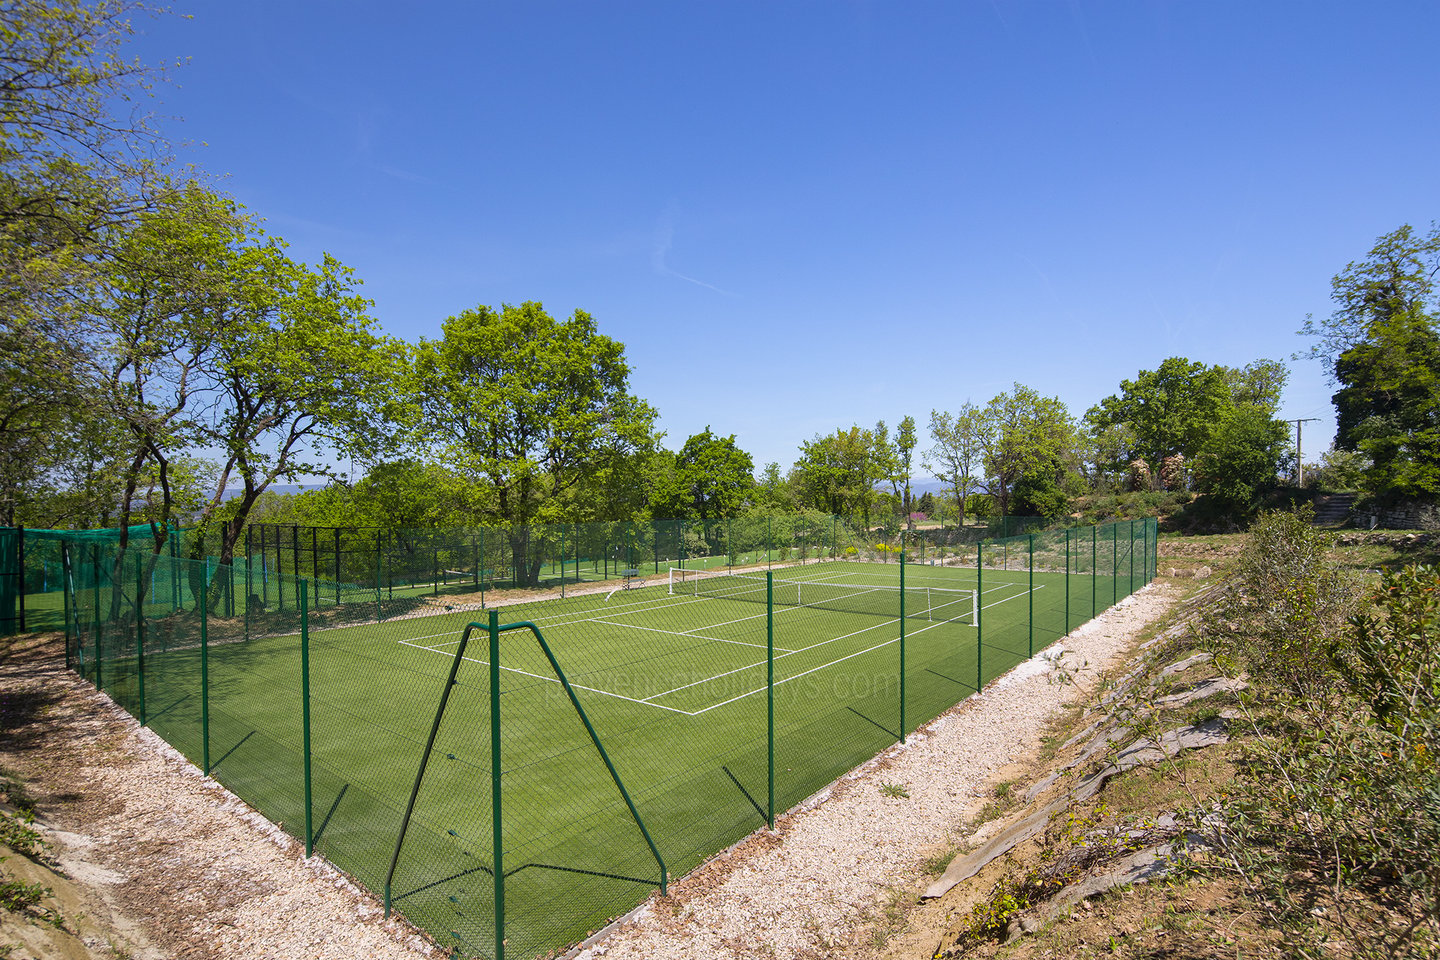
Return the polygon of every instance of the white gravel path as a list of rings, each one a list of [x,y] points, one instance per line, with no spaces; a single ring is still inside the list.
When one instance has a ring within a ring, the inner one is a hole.
[[[896,746],[840,780],[829,792],[778,822],[779,838],[759,834],[672,885],[669,901],[654,898],[621,924],[577,953],[578,958],[645,958],[649,960],[772,956],[780,959],[831,956],[857,946],[867,918],[896,885],[920,878],[920,862],[958,840],[967,822],[993,793],[992,777],[1012,759],[1038,748],[1047,721],[1068,701],[1080,698],[1133,644],[1140,632],[1169,608],[1177,597],[1175,589],[1154,583],[1062,639],[912,735],[905,746]],[[884,784],[903,784],[909,798],[885,796]]]

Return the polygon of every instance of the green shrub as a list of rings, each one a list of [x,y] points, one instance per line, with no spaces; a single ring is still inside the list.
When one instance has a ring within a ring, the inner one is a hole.
[[[1307,507],[1294,511],[1263,514],[1252,527],[1239,558],[1234,588],[1211,617],[1207,632],[1219,656],[1231,658],[1252,675],[1282,687],[1305,702],[1328,702],[1337,685],[1329,646],[1358,604],[1358,586],[1353,578],[1326,557],[1334,538],[1312,526],[1313,512]]]
[[[1253,901],[1283,931],[1287,956],[1330,956],[1339,942],[1349,957],[1434,957],[1440,954],[1440,751],[1440,571],[1416,566],[1386,575],[1363,609],[1357,608],[1357,589],[1325,558],[1330,538],[1310,527],[1305,512],[1262,516],[1243,550],[1233,596],[1213,612],[1205,629],[1222,663],[1230,657],[1255,680],[1253,736],[1243,742],[1236,790],[1225,799],[1219,820],[1210,820],[1216,854],[1201,869],[1240,877]]]

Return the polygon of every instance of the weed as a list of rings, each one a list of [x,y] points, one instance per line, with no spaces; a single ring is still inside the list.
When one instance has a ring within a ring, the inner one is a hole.
[[[64,929],[64,920],[60,912],[41,904],[45,899],[53,895],[53,890],[38,883],[28,883],[15,879],[0,880],[0,908],[11,912],[28,914],[59,929]]]
[[[928,876],[939,875],[945,871],[962,850],[958,847],[951,846],[937,852],[923,859],[920,865],[923,872]]]
[[[884,783],[880,785],[880,792],[886,797],[898,799],[908,799],[910,795],[908,791],[908,785],[900,783]]]
[[[23,815],[18,817],[0,813],[0,844],[4,844],[16,852],[32,860],[42,860],[48,845],[41,835],[29,825],[33,820],[33,814]]]

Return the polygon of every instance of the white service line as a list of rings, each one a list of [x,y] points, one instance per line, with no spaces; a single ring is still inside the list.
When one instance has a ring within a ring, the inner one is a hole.
[[[571,682],[570,686],[574,689],[582,690],[646,706],[653,707],[693,717],[697,714],[671,707],[647,702],[608,691]],[[537,674],[501,665],[500,670],[560,685],[560,679]],[[449,656],[442,651],[434,648],[410,643],[401,639],[400,643],[417,649]],[[487,660],[467,656],[462,658],[465,661],[488,666]]]
[[[683,632],[603,620],[593,620],[592,622],[628,629],[659,633],[679,637],[691,638],[720,643],[727,643],[763,649],[767,649],[766,645],[749,642],[706,636],[692,632]]]

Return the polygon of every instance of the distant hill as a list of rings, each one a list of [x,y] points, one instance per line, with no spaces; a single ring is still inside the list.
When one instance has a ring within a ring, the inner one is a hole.
[[[328,484],[320,483],[313,484],[295,484],[273,485],[268,488],[267,492],[278,494],[292,494],[321,489]],[[229,488],[224,495],[227,500],[239,495],[243,492],[241,488]]]

